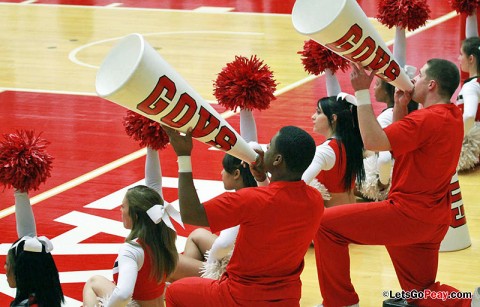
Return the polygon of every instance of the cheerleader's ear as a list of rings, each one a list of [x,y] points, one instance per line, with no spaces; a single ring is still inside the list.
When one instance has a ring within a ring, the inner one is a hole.
[[[332,120],[331,124],[333,125],[336,124],[337,118],[337,114],[332,114]]]
[[[472,64],[476,63],[476,60],[474,55],[472,53],[470,56],[469,54],[468,60],[470,64]]]
[[[233,174],[234,179],[236,180],[240,178],[241,178],[241,173],[239,169],[236,169]]]

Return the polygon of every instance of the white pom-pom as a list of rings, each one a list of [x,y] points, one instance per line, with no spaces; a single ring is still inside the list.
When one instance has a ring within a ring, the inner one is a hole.
[[[365,179],[361,186],[357,186],[357,188],[361,194],[363,198],[376,201],[383,200],[387,198],[390,186],[384,190],[380,190],[378,186],[379,171],[377,163],[378,157],[375,153],[374,155],[371,155],[364,159]]]
[[[324,200],[331,200],[331,196],[327,188],[315,178],[310,182],[310,184],[309,185],[317,189],[321,193]]]
[[[479,158],[480,154],[480,125],[475,125],[464,138],[461,152],[459,162],[457,168],[458,171],[465,171],[473,168],[479,164],[480,162]]]
[[[111,295],[108,295],[104,297],[99,297],[97,298],[98,302],[95,306],[96,307],[103,307],[108,306],[109,301],[111,297]],[[134,300],[130,300],[128,304],[124,307],[142,307]]]
[[[216,260],[212,262],[208,262],[209,255],[210,250],[207,250],[205,254],[206,262],[204,262],[200,270],[200,273],[202,273],[201,277],[205,278],[218,279],[223,275],[230,260],[233,253],[233,249],[231,249],[229,253],[224,257],[220,260]]]

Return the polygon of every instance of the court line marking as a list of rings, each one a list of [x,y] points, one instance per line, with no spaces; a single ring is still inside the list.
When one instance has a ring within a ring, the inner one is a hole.
[[[107,10],[110,9],[138,11],[155,11],[174,12],[178,12],[200,14],[227,14],[250,15],[259,15],[272,17],[285,16],[290,16],[290,13],[281,13],[249,12],[240,12],[236,11],[228,12],[217,12],[205,11],[193,9],[189,10],[181,9],[150,8],[132,7],[127,7],[122,5],[118,7],[117,3],[113,3],[102,6],[89,6],[81,5],[59,4],[38,3],[34,2],[30,3],[22,3],[0,2],[0,5],[7,6],[16,6],[23,5],[27,4],[31,6],[40,6],[58,8],[66,8],[64,7],[87,9],[103,9]],[[26,0],[27,2],[32,0]]]
[[[21,92],[37,93],[54,94],[68,95],[87,96],[99,96],[95,93],[89,92],[83,92],[67,91],[51,90],[47,90],[28,88],[16,88],[4,87],[0,87],[0,92],[8,91]]]
[[[235,10],[235,8],[233,7],[221,7],[205,6],[201,6],[197,8],[192,10],[192,11],[199,12],[218,13],[225,13],[230,12]]]
[[[71,180],[30,198],[30,202],[32,206],[42,201],[59,194],[84,183],[106,173],[142,157],[146,155],[146,147],[136,151],[123,157],[113,161],[100,167]],[[0,219],[1,219],[15,212],[15,206],[13,205],[0,211]],[[228,118],[236,114],[235,112],[231,111],[227,111],[220,114],[223,118]]]
[[[123,6],[123,3],[115,2],[113,3],[111,3],[104,6],[106,7],[118,7]]]
[[[83,183],[107,172],[146,155],[146,149],[144,148],[105,165],[81,176],[35,196],[31,198],[31,203],[32,205],[49,198]],[[451,12],[431,21],[425,26],[413,31],[406,33],[406,37],[410,37],[459,15],[454,11]],[[287,86],[280,91],[276,91],[275,96],[282,94],[320,76],[310,76],[288,86]],[[11,206],[0,211],[0,219],[14,213],[14,205]],[[238,113],[231,111],[227,111],[219,115],[226,119]],[[386,44],[389,45],[393,44],[393,39]]]
[[[265,34],[261,32],[247,32],[225,31],[193,31],[177,31],[159,32],[140,34],[145,37],[154,36],[181,35],[186,34],[201,34],[236,35],[256,35],[260,36]],[[98,66],[89,64],[81,61],[77,59],[77,54],[83,50],[90,47],[108,42],[119,40],[124,38],[124,36],[118,37],[110,38],[92,42],[78,47],[74,49],[69,53],[68,58],[70,61],[78,65],[90,68],[97,69],[100,67]]]
[[[92,171],[91,171],[69,181],[59,185],[51,189],[30,198],[30,201],[32,206],[42,201],[79,185],[99,176],[117,168],[130,162],[146,155],[146,147],[136,151],[123,157],[113,161]],[[1,219],[15,212],[15,206],[13,205],[0,211],[0,219]]]

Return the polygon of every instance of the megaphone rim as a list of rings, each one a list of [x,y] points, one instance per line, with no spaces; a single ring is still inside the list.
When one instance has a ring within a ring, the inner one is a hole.
[[[134,63],[131,67],[131,71],[134,72],[137,68],[141,62],[143,57],[145,48],[146,42],[144,38],[141,34],[137,33],[132,33],[127,35],[120,39],[118,43],[111,49],[101,64],[97,72],[95,85],[97,96],[104,98],[113,95],[117,92],[122,89],[125,84],[128,83],[133,76],[133,74],[129,74],[129,76],[121,82],[121,84],[116,85],[114,89],[107,92],[100,89],[100,81],[105,82],[104,80],[101,80],[101,74],[105,73],[107,63],[111,60],[111,56],[117,52],[122,52],[124,48],[123,47],[127,42],[131,44],[137,43],[139,47],[137,56]]]
[[[328,22],[320,27],[312,30],[306,30],[304,26],[302,26],[302,22],[300,22],[304,16],[299,12],[298,7],[304,3],[311,4],[313,0],[296,0],[292,10],[292,23],[296,31],[304,35],[310,35],[317,32],[321,31],[326,28],[330,26],[337,18],[344,9],[347,4],[348,0],[335,0],[335,3],[340,4],[335,14],[330,15],[332,16]],[[318,0],[316,1],[322,1]]]

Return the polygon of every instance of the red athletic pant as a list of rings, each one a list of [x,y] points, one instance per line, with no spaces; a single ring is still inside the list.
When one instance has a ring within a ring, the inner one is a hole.
[[[299,299],[292,299],[269,301],[261,301],[236,299],[231,296],[227,282],[225,278],[219,280],[197,277],[190,277],[184,278],[174,282],[167,287],[166,294],[166,304],[167,306],[183,307],[181,306],[189,307],[193,306],[198,307],[231,307],[235,306],[256,307],[299,307]]]
[[[350,279],[350,264],[348,244],[379,245],[385,245],[392,261],[401,287],[404,291],[429,289],[433,291],[458,291],[454,288],[435,282],[438,264],[439,246],[450,225],[428,224],[428,221],[419,221],[407,216],[388,200],[382,202],[349,204],[326,209],[321,224],[314,241],[317,268],[319,283],[325,307],[349,306],[360,301]],[[450,300],[446,302],[437,299],[411,300],[416,306],[470,306],[470,300]],[[379,295],[386,289],[379,289]]]

